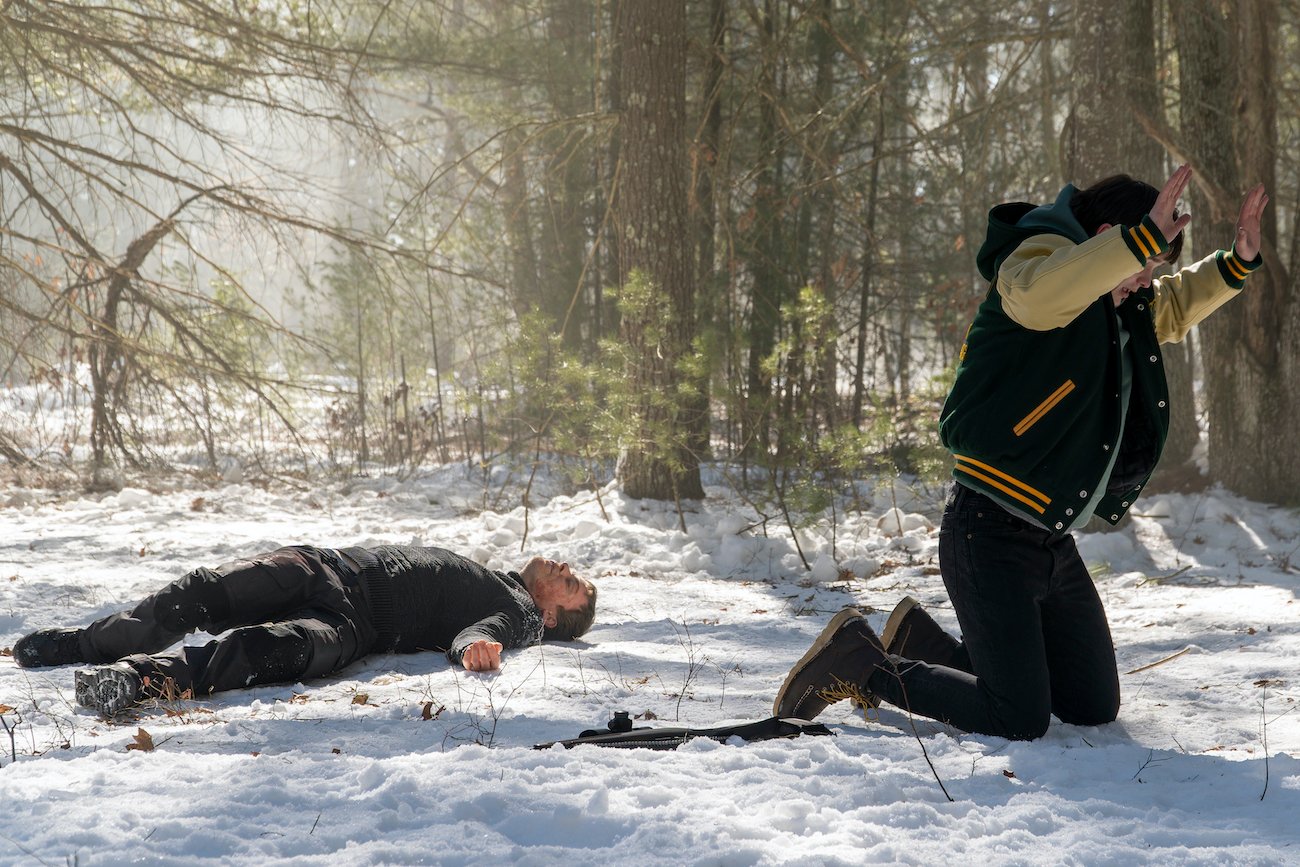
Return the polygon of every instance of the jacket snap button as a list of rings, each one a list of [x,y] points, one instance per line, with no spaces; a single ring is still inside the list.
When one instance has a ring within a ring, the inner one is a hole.
[[[1140,311],[1145,309],[1145,307],[1143,304],[1139,304],[1136,308]]]
[[[1103,450],[1105,451],[1109,451],[1109,445],[1107,444],[1103,444]]]
[[[1150,357],[1150,361],[1154,363],[1158,361],[1158,357],[1154,355],[1153,355],[1151,356]]]
[[[1065,510],[1067,516],[1072,516],[1074,513],[1072,508],[1068,508]]]
[[[1080,491],[1080,497],[1083,498],[1087,498],[1089,492],[1085,491]]]
[[[1161,400],[1157,403],[1160,408],[1164,408],[1166,405],[1166,401]]]
[[[1115,514],[1116,515],[1112,515],[1112,520],[1116,521],[1119,519],[1119,515]]]
[[[1124,507],[1128,507],[1130,503],[1126,502],[1122,502],[1121,506],[1122,505]]]
[[[1064,528],[1063,527],[1063,523],[1062,522],[1058,522],[1055,524],[1055,528],[1059,530]]]

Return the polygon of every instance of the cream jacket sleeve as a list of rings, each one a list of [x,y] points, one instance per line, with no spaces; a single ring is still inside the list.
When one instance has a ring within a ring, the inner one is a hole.
[[[998,273],[997,286],[1004,312],[1016,323],[1031,330],[1046,331],[1065,326],[1120,283],[1143,269],[1121,235],[1122,226],[1113,226],[1078,245],[1063,236],[1051,234],[1034,235],[1024,241],[1003,262]],[[1156,332],[1160,342],[1180,342],[1191,328],[1240,291],[1225,282],[1212,255],[1171,275],[1154,280]]]
[[[1241,293],[1241,288],[1231,286],[1225,282],[1216,262],[1216,253],[1171,275],[1159,278],[1153,282],[1155,297],[1153,304],[1157,337],[1161,343],[1181,342],[1192,328],[1229,300]]]

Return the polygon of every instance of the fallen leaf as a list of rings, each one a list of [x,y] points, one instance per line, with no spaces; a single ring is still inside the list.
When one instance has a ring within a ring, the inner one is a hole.
[[[366,705],[368,702],[368,694],[364,693],[356,693],[353,697],[351,703],[355,705]]]
[[[437,719],[445,709],[445,705],[440,705],[436,711],[433,710],[433,701],[428,701],[423,704],[421,714],[423,720],[430,720]]]
[[[0,705],[0,714],[8,713],[16,709],[12,707],[7,705]]]
[[[138,728],[137,733],[133,741],[126,746],[126,751],[131,751],[136,750],[144,752],[150,752],[155,749],[155,745],[152,736],[142,728]]]

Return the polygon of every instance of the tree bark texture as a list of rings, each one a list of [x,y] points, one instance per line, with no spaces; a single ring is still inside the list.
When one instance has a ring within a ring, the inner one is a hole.
[[[1156,68],[1154,13],[1152,0],[1133,0],[1119,5],[1098,0],[1082,0],[1074,6],[1074,29],[1072,41],[1072,95],[1064,158],[1067,178],[1082,188],[1112,174],[1124,172],[1159,187],[1167,174],[1163,148],[1135,120],[1134,113],[1156,120],[1162,119]],[[1184,478],[1181,468],[1190,460],[1199,438],[1189,343],[1167,345],[1163,350],[1170,393],[1170,428],[1161,465],[1170,479]]]
[[[690,429],[680,392],[683,376],[679,363],[692,348],[695,276],[688,222],[685,99],[687,32],[684,0],[624,3],[619,7],[618,34],[621,44],[621,82],[623,105],[620,134],[622,170],[617,207],[622,282],[647,280],[653,302],[622,318],[621,334],[632,350],[629,378],[638,406],[638,434],[624,447],[617,472],[625,494],[638,498],[671,499],[703,497],[698,458],[687,449]],[[674,442],[654,441],[666,435]]]
[[[692,150],[690,214],[694,228],[696,280],[695,322],[700,326],[713,329],[720,345],[731,337],[725,334],[726,318],[721,296],[723,287],[716,270],[717,247],[716,238],[718,225],[715,177],[722,140],[722,91],[726,62],[726,34],[727,20],[725,0],[709,0],[709,40],[707,44],[700,98],[701,114]],[[701,457],[710,453],[710,379],[706,371],[696,384],[697,392],[689,398],[693,431],[689,447],[692,452]]]
[[[748,333],[747,379],[744,402],[744,450],[748,455],[761,456],[768,452],[771,442],[771,402],[773,398],[773,379],[763,364],[776,346],[781,307],[790,295],[785,277],[778,265],[785,243],[782,222],[786,192],[784,188],[784,149],[777,141],[777,121],[778,65],[781,61],[776,39],[777,13],[775,0],[766,0],[760,25],[761,68],[758,74],[760,109],[757,135],[759,164],[755,170],[755,185],[744,254],[752,277],[751,308]]]
[[[1241,296],[1228,303],[1202,325],[1209,432],[1209,463],[1212,477],[1244,496],[1288,504],[1300,502],[1300,451],[1292,447],[1300,417],[1295,387],[1300,330],[1294,287],[1273,250],[1275,223],[1267,211],[1264,228],[1265,267],[1250,277]],[[1183,137],[1202,180],[1197,193],[1195,238],[1199,256],[1231,243],[1243,190],[1261,181],[1271,186],[1274,170],[1276,85],[1273,79],[1277,6],[1272,0],[1244,0],[1230,17],[1217,0],[1195,0],[1171,5],[1179,47]]]
[[[574,119],[594,108],[590,80],[593,68],[595,23],[591,4],[583,0],[550,0],[545,4],[547,37],[556,50],[549,52],[545,82],[554,115],[565,123],[544,139],[549,152],[542,182],[545,210],[539,242],[540,264],[540,303],[569,346],[590,340],[589,305],[579,302],[582,298],[587,224],[596,224],[590,191],[596,183],[587,137]]]

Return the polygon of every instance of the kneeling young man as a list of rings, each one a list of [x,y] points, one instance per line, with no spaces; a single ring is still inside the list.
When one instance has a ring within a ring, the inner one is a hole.
[[[575,577],[567,564],[534,557],[520,571],[496,572],[441,547],[393,546],[337,549],[295,545],[211,568],[196,569],[125,611],[102,618],[82,629],[40,629],[15,643],[14,659],[23,668],[81,663],[107,663],[75,673],[76,699],[82,705],[110,716],[165,690],[201,697],[214,692],[267,683],[293,682],[330,674],[370,654],[437,650],[472,672],[498,669],[502,650],[526,646],[544,640],[571,640],[587,632],[594,619],[597,591],[591,581]],[[218,635],[206,644],[160,652],[195,630]]]
[[[1067,185],[1052,205],[1003,204],[990,211],[988,236],[977,257],[980,273],[993,284],[973,320],[940,421],[941,438],[955,459],[954,482],[939,534],[940,570],[962,632],[962,642],[946,634],[911,598],[899,603],[879,638],[856,610],[840,611],[788,676],[775,701],[775,715],[813,719],[831,702],[848,697],[871,706],[882,700],[968,731],[1022,740],[1043,736],[1053,714],[1066,723],[1094,726],[1115,720],[1121,700],[1115,654],[1102,603],[1070,533],[1096,515],[1115,524],[1133,504],[1157,464],[1169,425],[1168,393],[1159,343],[1181,341],[1192,327],[1241,291],[1248,275],[1260,265],[1260,218],[1268,200],[1262,185],[1248,192],[1242,204],[1233,245],[1169,276],[1154,277],[1155,268],[1176,260],[1188,217],[1174,209],[1192,174],[1186,166],[1177,169],[1161,191],[1124,175],[1114,176],[1082,191]]]

